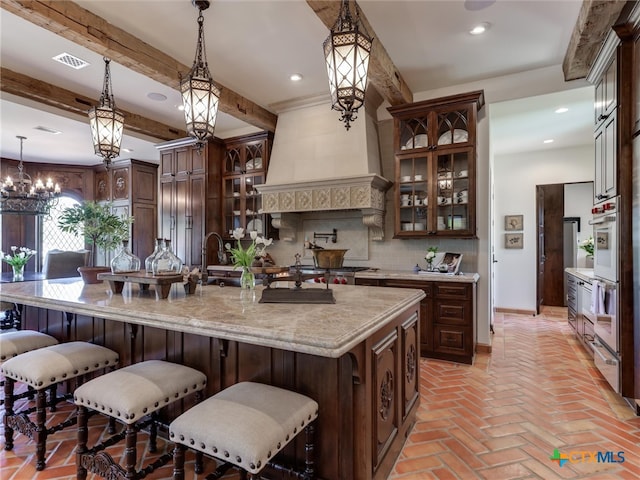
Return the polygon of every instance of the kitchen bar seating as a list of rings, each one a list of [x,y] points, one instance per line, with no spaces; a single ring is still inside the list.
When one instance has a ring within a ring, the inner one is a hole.
[[[54,426],[46,428],[46,410],[47,404],[54,406],[58,399],[55,393],[47,403],[46,391],[59,383],[74,379],[81,381],[83,376],[96,371],[117,366],[119,358],[117,353],[104,347],[86,342],[70,342],[37,349],[16,356],[3,363],[0,370],[5,377],[4,395],[5,409],[4,423],[5,433],[5,450],[13,449],[13,436],[14,430],[27,436],[36,442],[36,470],[43,470],[45,466],[46,443],[48,435],[52,434],[76,423],[77,419],[75,415]],[[14,387],[16,381],[22,382],[35,389],[36,401],[35,407],[28,408],[14,413]],[[35,423],[27,416],[35,411]]]
[[[304,430],[306,434],[304,468],[298,471],[283,465],[269,464],[275,469],[295,478],[310,480],[315,479],[314,464],[314,422],[318,415],[318,403],[307,396],[273,386],[251,382],[241,382],[225,389],[183,413],[169,425],[170,439],[175,443],[173,480],[184,480],[184,470],[185,452],[187,448],[196,450],[196,473],[202,473],[202,453],[224,462],[208,478],[221,478],[228,469],[235,467],[240,470],[242,478],[258,479],[270,460]]]
[[[104,375],[88,382],[75,390],[74,395],[75,402],[78,407],[78,441],[76,457],[77,480],[86,480],[88,471],[104,478],[119,478],[136,479],[143,478],[172,459],[170,454],[161,455],[157,460],[137,471],[137,432],[149,426],[149,452],[155,452],[158,421],[157,414],[160,409],[195,393],[197,402],[201,399],[202,391],[207,385],[207,377],[198,370],[185,366],[160,360],[148,360],[128,366]],[[88,417],[92,412],[97,412],[124,423],[125,429],[91,448],[87,447],[88,435]],[[124,439],[126,443],[125,452],[125,466],[118,465],[104,449],[119,442]]]
[[[5,361],[18,355],[30,351],[58,344],[58,342],[54,337],[40,332],[28,330],[21,330],[19,331],[13,331],[0,334],[0,365],[2,365]],[[34,390],[30,386],[28,391],[13,396],[14,401],[21,398],[27,397],[32,398]],[[0,386],[4,387],[5,382],[1,379]],[[4,404],[4,399],[1,399],[0,404]],[[52,391],[55,396],[55,387]]]

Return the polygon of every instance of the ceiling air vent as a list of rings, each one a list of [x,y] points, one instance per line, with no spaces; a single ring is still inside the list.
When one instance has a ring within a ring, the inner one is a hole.
[[[79,58],[65,52],[56,56],[52,57],[52,59],[77,70],[81,69],[89,65],[89,63]]]

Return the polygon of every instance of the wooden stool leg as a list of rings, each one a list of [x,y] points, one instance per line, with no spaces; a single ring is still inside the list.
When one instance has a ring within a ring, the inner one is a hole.
[[[54,384],[50,386],[50,393],[49,397],[50,401],[49,400],[50,406],[50,412],[55,412],[57,407],[58,398],[57,397],[57,384]]]
[[[149,430],[149,453],[157,453],[157,426],[158,416],[155,412],[151,414],[151,422]]]
[[[125,465],[126,477],[132,479],[137,478],[136,466],[137,460],[137,451],[136,447],[137,433],[137,427],[133,424],[126,426],[126,430]]]
[[[112,435],[116,433],[116,419],[113,417],[109,417],[108,422],[108,426],[107,433],[111,435]]]
[[[81,458],[83,454],[87,452],[87,446],[88,432],[87,423],[88,419],[86,406],[78,406],[77,415],[78,420],[77,423],[77,433],[78,443],[77,447],[76,460],[77,472],[76,476],[77,480],[86,480],[87,474],[87,470],[83,468]]]
[[[40,471],[45,468],[45,457],[47,434],[47,430],[45,425],[46,421],[46,410],[47,406],[46,389],[37,390],[36,397],[36,430],[35,434],[36,448],[36,470]]]
[[[315,460],[315,447],[314,438],[315,428],[313,423],[311,423],[305,427],[305,469],[303,474],[305,480],[313,480],[315,477],[315,472],[314,468]]]
[[[203,463],[203,453],[200,451],[196,451],[195,460],[194,472],[197,474],[202,474],[204,470]]]
[[[239,476],[240,480],[247,480],[247,472],[244,470],[242,468],[239,472]]]
[[[174,464],[173,473],[173,480],[184,480],[184,468],[185,452],[185,448],[183,445],[176,443],[174,447],[173,456],[173,466]]]
[[[12,450],[14,445],[13,440],[13,436],[14,430],[8,425],[8,418],[14,416],[14,388],[15,380],[6,377],[4,387],[4,410],[5,408],[3,424],[4,422],[5,450]]]

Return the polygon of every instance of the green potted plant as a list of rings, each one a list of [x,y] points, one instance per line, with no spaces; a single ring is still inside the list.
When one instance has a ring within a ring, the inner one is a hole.
[[[90,245],[89,267],[79,267],[78,270],[85,283],[98,283],[97,274],[110,271],[108,266],[97,267],[93,265],[96,246],[106,250],[111,250],[121,245],[123,240],[129,238],[129,227],[135,218],[131,216],[119,216],[113,213],[110,204],[102,204],[91,201],[87,201],[75,206],[64,209],[58,220],[58,226],[64,232],[84,236],[85,242]]]

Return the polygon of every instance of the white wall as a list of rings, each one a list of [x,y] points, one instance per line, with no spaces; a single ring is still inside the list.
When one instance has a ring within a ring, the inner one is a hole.
[[[494,207],[495,255],[498,262],[495,266],[495,308],[536,311],[536,185],[591,181],[594,174],[594,155],[592,146],[580,147],[545,151],[529,152],[524,154],[495,156],[494,161]],[[504,244],[504,215],[524,214],[524,249],[505,249]]]

